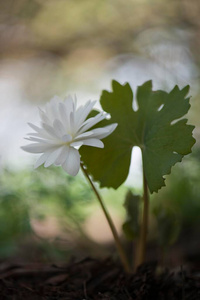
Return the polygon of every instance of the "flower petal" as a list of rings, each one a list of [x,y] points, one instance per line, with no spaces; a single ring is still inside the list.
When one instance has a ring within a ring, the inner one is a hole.
[[[82,139],[87,138],[93,135],[93,131],[88,131],[84,132],[85,133],[80,134],[74,138],[75,141],[78,140]]]
[[[89,101],[83,106],[79,107],[77,111],[76,112],[75,118],[77,129],[76,127],[77,131],[85,120],[92,109],[96,102],[97,101]]]
[[[46,163],[45,161],[44,167],[48,167],[53,164],[54,164],[58,157],[59,157],[62,150],[60,146],[59,148],[56,149],[52,152],[51,153],[46,160]]]
[[[39,133],[41,133],[42,130],[43,132],[43,129],[29,122],[28,121],[28,125],[34,130]]]
[[[81,140],[79,141],[75,141],[69,144],[73,147],[79,147],[83,145],[83,141]]]
[[[66,132],[68,132],[70,128],[69,117],[68,113],[66,111],[66,107],[64,103],[59,103],[59,111],[62,123]]]
[[[72,136],[68,134],[66,134],[61,137],[62,142],[67,143],[71,141],[72,140]]]
[[[59,135],[58,137],[57,133],[53,127],[47,124],[43,123],[42,125],[43,127],[50,136],[57,140],[58,138],[59,140]]]
[[[50,154],[52,152],[46,152],[42,154],[35,163],[34,168],[35,170],[37,168],[44,163]]]
[[[20,148],[27,152],[34,153],[42,153],[54,148],[55,148],[55,145],[49,144],[37,143],[33,143],[35,144],[25,145],[27,146],[23,146]]]
[[[74,116],[74,112],[71,112],[70,115],[70,132],[71,134],[75,134],[76,133],[75,122]]]
[[[54,119],[53,126],[53,127],[57,136],[59,136],[61,138],[64,134],[65,136],[66,132],[62,123],[60,120],[56,119],[55,121]]]
[[[65,161],[62,165],[63,169],[69,174],[73,176],[76,176],[80,168],[80,155],[77,149],[73,148],[74,147],[69,147],[69,151],[67,157]]]
[[[103,139],[104,138],[110,134],[114,131],[118,124],[117,123],[113,123],[113,124],[105,126],[105,127],[96,128],[91,130],[92,131],[87,131],[77,136],[74,140],[77,141],[86,139],[91,138]]]
[[[30,141],[32,141],[46,144],[55,145],[55,141],[45,139],[41,138],[39,138],[32,136],[33,137],[23,138]]]
[[[62,148],[61,146],[61,151],[54,164],[57,165],[62,165],[66,159],[68,154],[69,148],[68,146],[63,146]]]
[[[92,138],[90,139],[86,139],[82,141],[83,143],[83,145],[91,146],[100,148],[104,148],[104,145],[102,141],[98,139]]]
[[[118,125],[117,123],[112,123],[114,124],[111,124],[101,128],[96,128],[92,130],[93,134],[91,137],[96,137],[94,138],[102,139],[108,136],[109,135],[115,130]]]
[[[84,122],[82,127],[81,128],[80,127],[79,134],[84,132],[86,131],[95,125],[99,122],[106,118],[107,115],[102,113],[100,113],[94,117],[88,119]]]
[[[51,125],[51,122],[45,112],[40,108],[38,108],[39,110],[39,114],[41,119],[43,123],[45,123],[49,125]]]
[[[70,95],[66,97],[64,101],[65,109],[65,110],[68,115],[68,119],[70,115],[70,114],[73,110],[73,97],[72,99],[71,95]]]

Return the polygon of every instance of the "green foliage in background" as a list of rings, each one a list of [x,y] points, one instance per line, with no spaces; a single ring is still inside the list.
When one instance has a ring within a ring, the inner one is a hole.
[[[27,238],[33,233],[30,223],[32,219],[41,221],[51,216],[55,216],[64,232],[75,228],[77,223],[81,224],[85,219],[87,215],[87,208],[86,203],[90,203],[92,199],[91,191],[86,182],[80,177],[75,178],[68,176],[59,168],[51,168],[47,170],[41,168],[36,173],[28,170],[22,170],[17,172],[8,170],[5,169],[1,175],[0,180],[0,257],[8,256],[16,252],[18,243]]]
[[[200,214],[200,150],[198,147],[194,147],[193,153],[183,159],[182,164],[179,164],[174,167],[171,174],[166,179],[166,188],[161,190],[159,193],[153,195],[150,202],[150,210],[151,214],[150,218],[149,231],[150,239],[154,240],[164,251],[182,237],[184,240],[184,235],[188,233],[191,238],[198,236],[200,228],[199,218]],[[128,239],[134,239],[138,237],[139,229],[139,217],[141,210],[141,196],[137,195],[130,191],[128,191],[125,199],[126,219],[123,225],[123,229],[124,233]]]
[[[60,215],[63,219],[67,218],[73,222],[80,222],[85,219],[84,212],[84,204],[90,203],[93,198],[92,192],[85,181],[82,177],[75,177],[69,176],[60,168],[53,167],[46,169],[40,167],[39,171],[34,171],[30,176],[30,180],[28,189],[30,192],[29,199],[29,203],[32,209],[32,216],[43,218],[46,214],[53,213]]]
[[[55,216],[58,220],[65,231],[70,229],[77,230],[76,223],[82,224],[97,205],[93,198],[92,192],[83,178],[78,176],[75,178],[66,175],[61,168],[51,168],[45,169],[42,167],[37,171],[28,170],[14,171],[4,170],[0,178],[0,244],[1,242],[0,255],[1,258],[15,254],[21,241],[33,235],[30,223],[30,219],[44,220],[50,216]],[[150,237],[154,236],[158,243],[162,248],[166,248],[176,241],[179,235],[189,229],[191,234],[199,231],[200,200],[200,150],[196,147],[193,153],[184,159],[182,163],[173,168],[172,174],[167,177],[167,187],[161,190],[158,194],[154,194],[151,201],[151,213],[156,221],[156,228],[150,223]],[[132,192],[127,194],[128,199],[125,204],[127,215],[124,225],[126,234],[131,238],[137,236],[138,228],[138,213],[141,207]],[[109,207],[113,207],[123,221],[126,212],[121,207],[127,188],[124,187],[118,191],[110,190],[101,190]],[[54,246],[44,241],[42,251],[51,254],[55,251]],[[136,200],[131,203],[132,196]],[[127,233],[127,224],[129,224]]]
[[[162,249],[165,249],[174,243],[177,239],[180,232],[181,227],[181,223],[175,211],[170,207],[163,207],[161,203],[160,202],[160,206],[155,207],[153,212],[157,222],[157,234],[156,239],[157,243],[161,246]]]
[[[139,235],[139,231],[140,227],[139,224],[140,208],[141,200],[141,196],[137,195],[135,195],[129,190],[126,195],[124,206],[126,210],[127,216],[126,215],[126,220],[123,225],[122,227],[123,231],[128,239],[132,240],[138,237]]]
[[[24,174],[13,174],[11,171],[6,170],[1,174],[0,183],[0,245],[1,243],[0,252],[0,256],[8,256],[16,251],[16,243],[26,235],[30,233],[31,229],[29,219],[28,202],[27,204],[26,198],[23,187],[26,186],[27,180]]]
[[[153,195],[151,203],[151,211],[157,222],[157,234],[156,239],[159,245],[165,248],[174,242],[175,242],[179,235],[190,232],[190,236],[196,235],[200,228],[199,220],[200,212],[200,150],[196,147],[191,155],[184,159],[181,165],[177,165],[172,172],[172,173],[167,179],[167,187],[159,192],[161,193]]]

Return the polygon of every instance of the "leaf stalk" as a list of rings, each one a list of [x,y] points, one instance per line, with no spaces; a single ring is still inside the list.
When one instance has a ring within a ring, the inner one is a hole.
[[[123,248],[120,240],[116,229],[111,217],[105,206],[101,197],[99,193],[95,187],[86,170],[86,169],[82,163],[81,164],[81,168],[84,174],[91,186],[91,187],[95,194],[98,200],[106,218],[112,233],[114,238],[116,247],[118,251],[120,259],[125,271],[128,273],[131,273],[131,269],[126,255]]]
[[[143,263],[144,263],[146,256],[146,245],[148,230],[149,209],[149,195],[147,181],[145,176],[144,167],[144,163],[143,165],[143,207],[142,220],[140,229],[140,233],[138,245],[136,260],[135,265],[136,268]]]

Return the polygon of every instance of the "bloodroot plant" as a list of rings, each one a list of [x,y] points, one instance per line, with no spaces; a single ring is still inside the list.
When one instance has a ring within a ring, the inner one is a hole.
[[[97,113],[90,113],[96,101],[89,101],[83,106],[77,107],[77,101],[70,96],[67,97],[64,101],[56,96],[50,102],[46,104],[44,110],[39,109],[41,121],[41,128],[31,123],[28,124],[35,132],[28,134],[30,136],[26,139],[34,143],[21,147],[25,151],[32,153],[43,153],[36,162],[34,167],[36,168],[43,164],[45,168],[51,165],[61,166],[67,173],[75,177],[81,168],[91,186],[102,208],[112,232],[121,260],[126,271],[130,273],[130,268],[125,254],[113,222],[104,204],[102,199],[87,172],[86,168],[81,160],[79,152],[79,148],[84,145],[100,148],[105,147],[101,139],[103,139],[112,133],[117,128],[117,123],[107,124],[102,127],[94,128],[95,125],[106,119],[106,117],[109,115],[103,112]],[[96,161],[97,165],[100,162]]]
[[[139,231],[138,249],[135,261],[135,267],[144,262],[145,258],[149,211],[149,193],[157,192],[164,184],[164,176],[171,172],[171,167],[182,160],[185,155],[190,153],[195,140],[192,136],[193,126],[187,124],[187,119],[182,118],[188,111],[190,107],[188,95],[189,87],[185,86],[181,91],[176,85],[170,93],[161,90],[153,91],[151,80],[138,87],[136,96],[138,107],[137,111],[133,111],[133,93],[129,84],[122,85],[116,81],[112,81],[113,92],[103,91],[100,100],[104,112],[99,113],[92,109],[95,102],[88,102],[83,106],[76,108],[76,101],[69,97],[63,101],[58,96],[46,104],[44,111],[40,110],[41,128],[29,123],[29,125],[36,132],[29,134],[29,139],[33,144],[22,147],[23,150],[33,153],[42,153],[35,165],[35,168],[42,164],[46,167],[53,165],[61,165],[64,170],[74,177],[81,168],[93,190],[102,208],[111,229],[121,261],[126,272],[131,272],[132,270],[123,248],[112,220],[99,193],[90,178],[100,183],[100,187],[111,187],[116,189],[123,184],[129,173],[132,149],[136,146],[140,147],[142,153],[143,169],[143,207],[141,224],[137,225],[135,219],[138,215],[137,206],[131,201],[141,201],[138,196],[128,193],[125,205],[129,217],[123,228],[125,233],[133,238],[135,231]]]
[[[135,267],[143,263],[145,259],[147,233],[148,231],[149,205],[149,193],[157,192],[161,187],[165,185],[163,176],[169,174],[172,166],[181,161],[184,156],[190,153],[195,140],[192,136],[193,126],[187,124],[187,119],[182,118],[188,111],[190,107],[188,94],[189,90],[189,85],[180,90],[176,85],[169,93],[161,90],[153,91],[151,81],[146,82],[137,88],[136,99],[138,108],[137,112],[133,110],[133,93],[129,84],[122,85],[116,81],[112,81],[112,86],[113,92],[103,91],[101,97],[100,102],[104,111],[110,114],[110,120],[105,120],[101,122],[102,126],[114,122],[118,123],[116,130],[108,137],[104,141],[104,147],[103,152],[96,148],[87,149],[83,146],[80,150],[81,156],[89,172],[93,177],[94,180],[99,181],[101,187],[110,187],[117,189],[126,179],[129,173],[132,150],[134,146],[140,147],[142,153],[143,171],[143,195],[142,199],[143,210],[139,227],[138,250],[135,259]],[[135,218],[137,217],[137,210],[136,205],[132,201],[138,202],[138,196],[134,196],[129,193],[126,198],[125,207],[128,213],[128,221],[124,224],[123,228],[126,234],[133,237],[137,226]],[[99,162],[97,165],[95,161]]]

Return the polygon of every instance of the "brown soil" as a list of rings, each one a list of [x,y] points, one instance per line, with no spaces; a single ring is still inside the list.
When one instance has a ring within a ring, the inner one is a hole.
[[[30,300],[34,299],[71,300],[127,300],[146,300],[150,299],[155,300],[195,300],[200,299],[200,273],[196,270],[184,270],[181,266],[175,271],[159,271],[155,263],[151,263],[143,265],[134,273],[130,275],[125,274],[120,266],[110,258],[102,260],[88,258],[78,262],[69,264],[67,266],[61,265],[27,264],[13,264],[5,263],[0,265],[0,299],[4,299],[21,300],[26,299]]]

